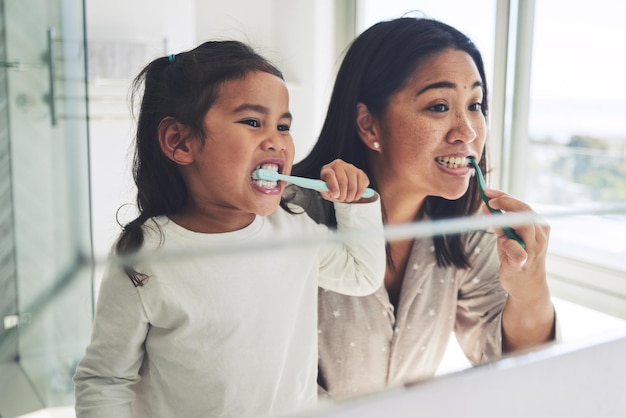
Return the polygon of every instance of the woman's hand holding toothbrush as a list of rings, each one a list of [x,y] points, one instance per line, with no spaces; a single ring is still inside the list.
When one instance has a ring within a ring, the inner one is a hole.
[[[524,348],[523,344],[518,346],[516,336],[523,335],[526,339],[530,334],[538,342],[547,341],[551,336],[548,332],[554,322],[554,311],[551,301],[547,281],[545,265],[550,229],[549,224],[529,223],[515,226],[515,231],[521,238],[525,244],[524,248],[517,242],[506,236],[502,230],[497,230],[498,236],[497,249],[501,265],[499,270],[500,282],[509,295],[502,317],[503,331],[503,347],[505,351]],[[531,207],[525,203],[501,191],[486,188],[485,193],[490,199],[488,204],[493,208],[508,213],[532,211]]]

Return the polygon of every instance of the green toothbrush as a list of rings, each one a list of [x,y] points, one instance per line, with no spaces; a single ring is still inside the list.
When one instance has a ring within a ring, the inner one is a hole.
[[[259,168],[253,172],[253,176],[261,180],[272,181],[277,181],[282,180],[296,185],[302,187],[319,191],[328,191],[327,184],[322,180],[313,179],[279,174],[277,171]],[[362,196],[365,198],[370,198],[374,196],[375,192],[372,188],[366,188]]]
[[[468,157],[469,161],[475,170],[476,176],[478,180],[479,190],[482,199],[491,213],[498,214],[503,213],[500,210],[491,208],[488,203],[490,199],[485,193],[486,185],[485,181],[478,163],[474,157]],[[523,241],[515,232],[512,228],[504,226],[502,229],[504,233],[508,238],[516,241],[524,248],[526,247]]]

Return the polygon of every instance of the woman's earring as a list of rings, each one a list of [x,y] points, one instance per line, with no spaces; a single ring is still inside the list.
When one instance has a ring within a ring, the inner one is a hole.
[[[381,149],[380,148],[380,143],[378,141],[374,141],[372,144],[373,148],[377,150]]]

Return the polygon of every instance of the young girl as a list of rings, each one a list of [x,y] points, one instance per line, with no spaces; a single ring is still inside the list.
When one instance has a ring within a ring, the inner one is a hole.
[[[92,340],[75,374],[77,417],[238,417],[282,414],[313,405],[316,398],[317,354],[317,284],[333,291],[355,295],[372,294],[381,284],[386,264],[379,198],[360,199],[369,178],[358,168],[338,160],[324,166],[319,174],[330,190],[320,194],[334,203],[340,229],[370,229],[371,239],[345,244],[320,244],[272,248],[272,242],[289,237],[333,233],[327,227],[314,223],[301,209],[281,204],[282,183],[257,180],[253,173],[259,167],[290,174],[294,156],[287,88],[279,71],[247,46],[236,41],[207,42],[190,51],[157,59],[146,66],[134,82],[135,91],[145,83],[138,122],[134,168],[139,216],[126,225],[115,246],[115,255],[136,255],[134,264],[110,263],[103,279],[94,322]],[[222,249],[246,244],[250,247],[257,244],[262,251],[228,253]]]

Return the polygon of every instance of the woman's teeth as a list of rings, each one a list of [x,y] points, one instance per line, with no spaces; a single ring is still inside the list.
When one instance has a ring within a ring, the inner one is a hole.
[[[444,166],[448,168],[454,168],[452,169],[464,167],[471,165],[467,157],[449,157],[437,157],[436,159],[437,163]]]

